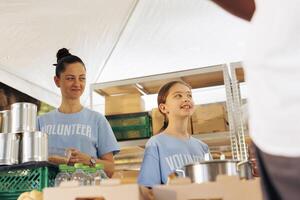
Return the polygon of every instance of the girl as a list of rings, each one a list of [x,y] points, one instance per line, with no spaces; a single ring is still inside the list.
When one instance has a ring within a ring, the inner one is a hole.
[[[111,177],[114,170],[114,160],[113,155],[119,151],[119,148],[116,139],[108,122],[102,114],[83,107],[80,102],[80,97],[83,93],[85,88],[86,74],[86,69],[82,60],[78,57],[69,53],[68,49],[62,48],[57,53],[56,73],[54,79],[55,84],[61,90],[62,98],[59,108],[38,118],[38,130],[48,133],[49,137],[48,139],[51,152],[51,148],[66,149],[71,148],[71,155],[68,161],[67,159],[68,164],[81,163],[89,165],[94,165],[97,163],[103,163],[106,174]]]
[[[165,184],[167,181],[168,175],[188,164],[203,160],[205,153],[209,153],[208,146],[199,140],[190,136],[188,132],[188,121],[194,111],[194,103],[192,97],[190,86],[184,82],[178,81],[173,81],[163,85],[159,91],[157,101],[159,110],[165,117],[165,122],[161,133],[153,137],[147,142],[143,161],[138,179],[138,183],[143,186],[150,187],[159,184]]]

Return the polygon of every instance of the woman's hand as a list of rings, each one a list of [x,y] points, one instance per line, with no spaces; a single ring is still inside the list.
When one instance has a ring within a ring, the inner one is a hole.
[[[69,164],[82,163],[86,165],[90,165],[90,162],[91,156],[82,152],[81,152],[77,149],[72,149],[74,148],[70,149],[69,150],[69,162],[68,162]]]

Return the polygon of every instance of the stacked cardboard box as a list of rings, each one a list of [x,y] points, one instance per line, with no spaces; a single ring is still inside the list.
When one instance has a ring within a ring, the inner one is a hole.
[[[160,113],[158,108],[154,108],[151,113],[152,117],[152,121],[153,135],[158,134],[163,126],[164,120],[164,116]],[[188,131],[191,135],[192,133],[191,120],[190,122],[189,120],[188,129]]]
[[[193,199],[210,200],[262,200],[262,193],[259,179],[247,180],[240,180],[239,177],[231,176],[218,176],[216,182],[210,182],[199,184],[186,184],[168,185],[154,186],[153,190],[155,199],[160,200],[189,200]]]
[[[226,106],[222,103],[214,103],[216,104],[197,105],[194,113],[192,117],[193,134],[210,133],[215,132],[221,132],[228,131],[227,115],[225,107]]]
[[[127,95],[110,96],[106,96],[105,99],[105,115],[123,114],[128,113],[142,112],[145,111],[145,105],[144,101],[139,94],[125,94]]]
[[[129,184],[115,185],[113,184],[114,180],[118,180],[120,183],[120,180],[116,179],[109,179],[111,184],[96,186],[80,186],[82,187],[74,186],[65,186],[45,188],[43,191],[43,200],[64,200],[87,199],[95,199],[101,197],[106,200],[119,200],[123,199],[134,200],[142,200],[142,195],[141,197],[139,186],[136,184]]]

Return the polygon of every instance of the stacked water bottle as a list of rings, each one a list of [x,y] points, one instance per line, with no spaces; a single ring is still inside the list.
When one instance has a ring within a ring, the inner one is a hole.
[[[62,182],[71,181],[76,181],[78,182],[80,186],[93,185],[100,185],[101,181],[108,178],[105,172],[104,173],[104,168],[103,164],[97,163],[95,167],[92,167],[86,166],[81,163],[77,163],[73,166],[69,166],[65,164],[63,164],[59,165],[59,171],[60,171],[57,175],[55,179],[55,186],[58,187]]]

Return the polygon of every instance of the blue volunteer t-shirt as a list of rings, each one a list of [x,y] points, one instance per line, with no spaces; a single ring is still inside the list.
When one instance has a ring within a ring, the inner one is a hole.
[[[52,149],[70,148],[70,147],[78,149],[83,152],[91,156],[99,158],[104,154],[111,152],[114,154],[118,153],[120,149],[117,142],[112,130],[108,122],[105,117],[101,114],[97,112],[91,110],[87,108],[83,108],[80,112],[69,114],[61,113],[56,109],[42,116],[38,117],[37,122],[37,129],[43,132],[48,133],[48,138],[49,154]]]
[[[182,169],[185,165],[204,160],[205,153],[209,153],[209,149],[207,145],[201,141],[195,138],[191,137],[188,139],[180,139],[170,135],[163,133],[157,135],[152,137],[147,143],[145,149],[144,157],[140,172],[138,179],[138,183],[147,187],[151,187],[158,184],[165,184],[167,181],[168,175],[175,171],[177,169]]]

